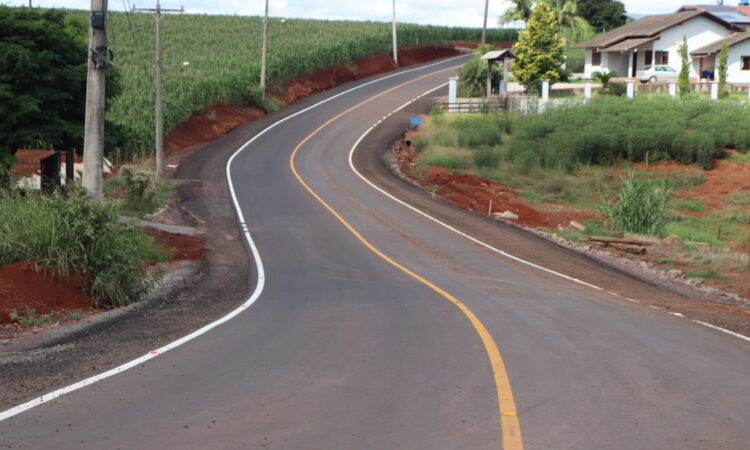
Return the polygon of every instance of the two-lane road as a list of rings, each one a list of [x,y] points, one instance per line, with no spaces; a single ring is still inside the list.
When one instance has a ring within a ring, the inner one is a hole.
[[[461,57],[376,79],[289,118],[255,138],[233,158],[229,170],[237,202],[262,261],[264,283],[256,302],[239,315],[180,346],[131,369],[0,422],[0,443],[15,448],[228,448],[378,449],[573,448],[577,449],[690,448],[748,449],[750,441],[750,345],[740,340],[510,260],[394,202],[363,181],[350,167],[349,151],[369,127],[408,100],[442,84],[454,73]],[[408,108],[425,108],[419,101]]]

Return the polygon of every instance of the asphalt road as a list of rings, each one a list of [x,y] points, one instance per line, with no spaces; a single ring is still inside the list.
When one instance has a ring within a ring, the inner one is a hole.
[[[450,449],[522,448],[629,449],[747,449],[750,438],[750,343],[514,262],[472,242],[390,200],[361,180],[349,167],[349,149],[372,124],[408,100],[446,81],[455,60],[383,78],[289,119],[256,139],[232,162],[231,173],[238,201],[262,258],[266,282],[258,301],[237,317],[179,347],[127,371],[0,422],[0,443],[9,448],[129,448]],[[290,157],[297,146],[293,165],[310,190],[340,215],[338,219],[302,185],[290,168]],[[508,394],[503,383],[509,381],[517,418],[497,398]],[[519,422],[523,440],[508,436],[508,426]],[[496,345],[504,367],[491,354]]]

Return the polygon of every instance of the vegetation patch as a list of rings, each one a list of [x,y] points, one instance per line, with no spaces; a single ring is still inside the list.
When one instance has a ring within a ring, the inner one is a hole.
[[[162,260],[166,256],[153,244],[153,240],[136,227],[119,225],[116,205],[93,202],[81,188],[76,188],[67,193],[58,192],[50,196],[43,196],[38,193],[21,191],[0,194],[0,266],[18,262],[27,262],[44,268],[52,278],[66,279],[72,276],[82,279],[84,291],[90,293],[95,307],[103,305],[122,306],[136,301],[151,285],[155,279],[147,272],[149,261]]]

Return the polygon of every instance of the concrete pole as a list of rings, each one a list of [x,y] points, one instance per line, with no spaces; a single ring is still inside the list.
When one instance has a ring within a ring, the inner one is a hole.
[[[584,99],[588,101],[591,97],[592,89],[592,81],[590,78],[586,78],[585,80],[584,78]]]
[[[674,81],[670,81],[668,85],[668,92],[671,98],[676,99],[677,93],[677,83]]]
[[[487,18],[488,20],[488,6],[489,0],[485,0],[484,18],[482,31],[481,44],[485,44],[486,42]]]
[[[545,80],[541,80],[542,85],[541,86],[541,97],[543,101],[544,101],[548,100],[549,96],[550,86],[550,80],[548,79],[543,79]]]
[[[393,0],[393,8],[392,31],[392,35],[393,57],[394,61],[398,66],[398,56],[397,41],[396,18],[396,2],[397,1]]]
[[[156,137],[155,148],[156,146],[154,183],[160,181],[164,170],[163,155],[163,121],[162,98],[162,66],[161,55],[162,51],[161,44],[161,25],[160,27],[161,13],[160,2],[157,0],[156,4],[155,19],[155,28],[156,32],[155,43],[155,91],[156,96],[155,103],[155,117]]]
[[[449,80],[449,89],[448,102],[449,104],[448,111],[453,113],[456,109],[457,97],[457,87],[458,77],[450,77]]]
[[[627,98],[631,99],[634,98],[634,81],[632,80],[627,80],[627,91],[626,89],[627,94]]]
[[[261,65],[260,85],[262,92],[262,97],[265,101],[266,75],[267,53],[268,28],[269,0],[265,0],[265,12],[263,22],[263,27]]]
[[[718,81],[712,81],[710,87],[710,95],[712,100],[718,100]]]
[[[83,150],[84,154],[83,185],[91,197],[96,201],[101,201],[103,188],[102,174],[103,170],[105,107],[106,98],[105,85],[106,66],[98,68],[90,53],[89,55],[87,73],[86,106],[85,117],[84,142]],[[105,22],[105,29],[94,29],[91,25],[89,31],[89,50],[107,46],[106,28],[107,18],[107,0],[91,0],[91,12],[99,11],[104,12]]]

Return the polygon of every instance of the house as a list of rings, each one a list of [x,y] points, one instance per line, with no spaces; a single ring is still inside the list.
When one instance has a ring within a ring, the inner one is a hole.
[[[25,149],[16,151],[14,155],[16,162],[11,168],[12,173],[17,187],[31,189],[41,189],[41,161],[46,158],[59,152],[52,150],[33,150]],[[74,179],[80,179],[83,172],[83,161],[82,157],[74,153]],[[62,184],[64,184],[65,180],[66,166],[66,160],[63,152],[60,171]],[[112,173],[113,167],[110,162],[105,159],[103,169],[103,175],[108,175]]]
[[[690,77],[695,80],[707,77],[713,77],[718,61],[718,54],[722,41],[726,41],[730,48],[728,77],[727,81],[731,83],[750,83],[750,31],[746,31],[741,24],[730,22],[706,10],[696,8],[679,11],[671,14],[651,15],[632,22],[578,45],[586,49],[584,76],[589,77],[596,71],[617,72],[619,76],[634,77],[639,69],[653,64],[668,65],[679,72],[681,64],[679,51],[685,36],[691,58]]]

